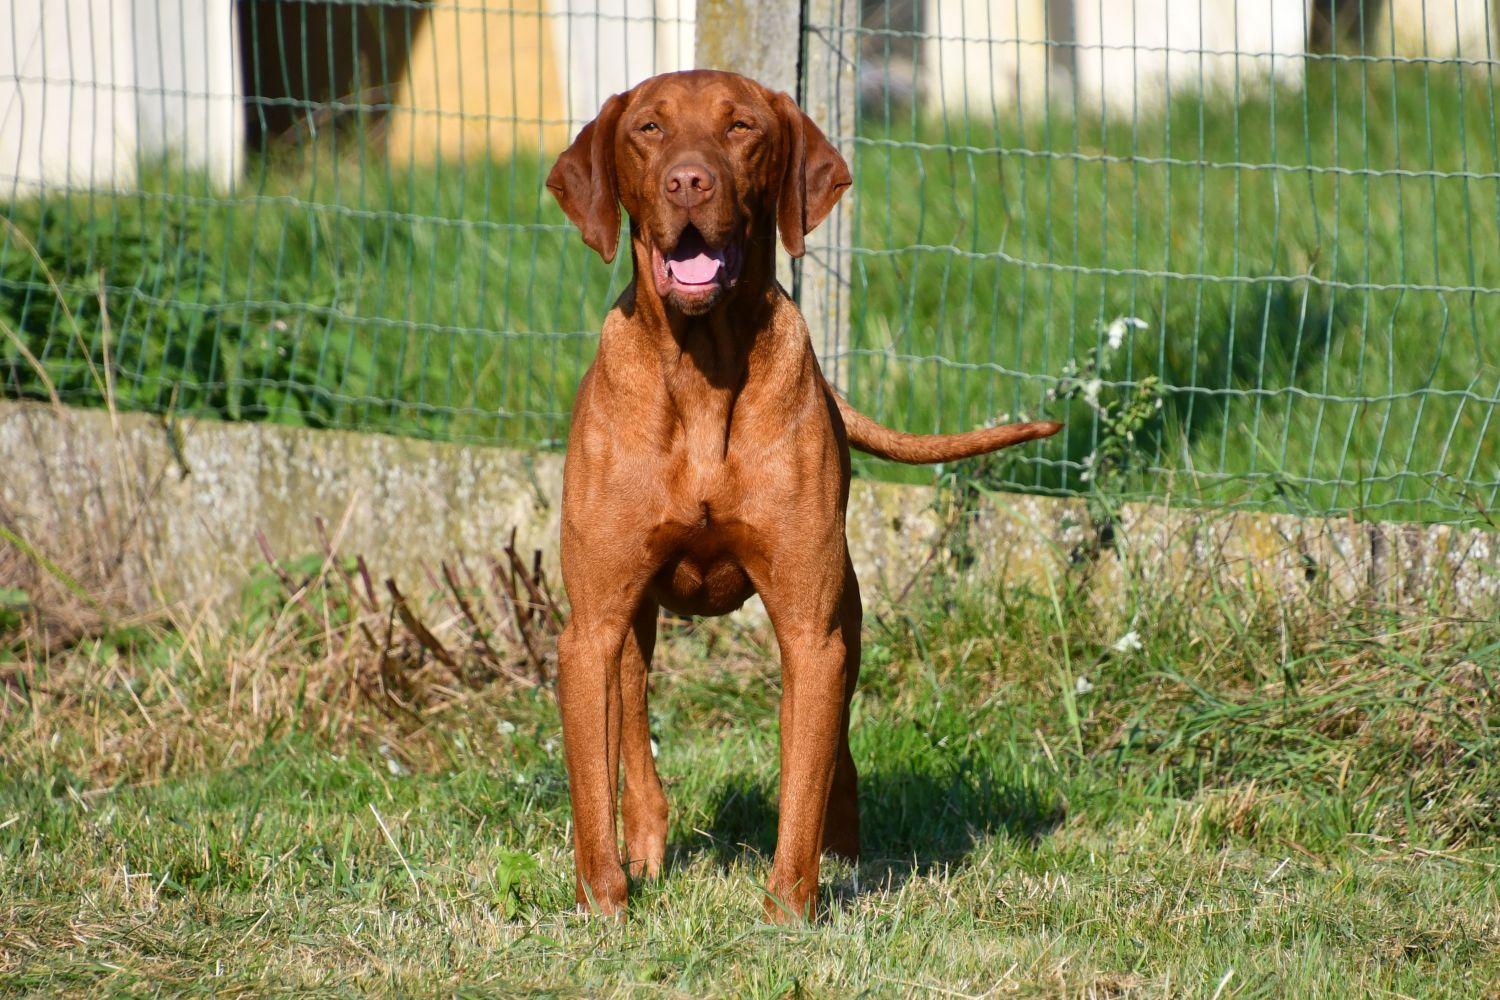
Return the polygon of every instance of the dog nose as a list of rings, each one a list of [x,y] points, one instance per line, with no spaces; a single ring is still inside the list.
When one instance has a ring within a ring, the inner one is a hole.
[[[714,176],[707,166],[699,163],[685,162],[676,165],[668,170],[664,186],[667,198],[673,203],[684,208],[691,208],[705,201],[712,195],[714,188]]]

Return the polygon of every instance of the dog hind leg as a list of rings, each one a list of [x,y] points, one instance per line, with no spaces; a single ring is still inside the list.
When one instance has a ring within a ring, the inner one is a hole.
[[[851,564],[846,569],[846,586],[841,608],[841,628],[845,646],[845,668],[843,706],[839,730],[839,747],[823,827],[823,852],[852,861],[858,861],[860,850],[860,822],[857,791],[858,775],[849,745],[850,704],[857,685],[860,667],[862,612],[858,583]]]

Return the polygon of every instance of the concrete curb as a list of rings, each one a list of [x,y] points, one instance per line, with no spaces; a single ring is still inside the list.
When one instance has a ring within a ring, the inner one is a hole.
[[[261,558],[257,531],[281,557],[320,550],[314,518],[322,517],[344,552],[364,555],[375,570],[419,591],[438,560],[498,553],[513,527],[523,549],[540,548],[555,574],[562,455],[261,424],[202,421],[169,425],[159,417],[0,401],[0,509],[26,539],[96,538],[107,522],[132,524],[123,573],[128,602],[143,606],[162,600],[221,603],[234,597]],[[1387,524],[1129,504],[1121,512],[1113,546],[1088,561],[1093,580],[1108,591],[1130,576],[1173,584],[1208,568],[1224,585],[1263,588],[1284,596],[1436,607],[1447,613],[1485,613],[1500,605],[1500,533],[1438,525]],[[942,569],[993,583],[1042,582],[1075,566],[1092,533],[1079,500],[1008,494],[981,504],[968,531],[970,557],[961,569],[945,550],[933,561]],[[856,480],[848,508],[848,541],[869,604],[888,602],[931,556],[944,528],[931,488]]]

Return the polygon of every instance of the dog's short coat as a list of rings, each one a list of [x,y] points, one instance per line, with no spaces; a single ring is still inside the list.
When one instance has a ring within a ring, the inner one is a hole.
[[[788,254],[802,255],[805,236],[826,217],[852,180],[843,158],[792,99],[730,72],[692,71],[658,76],[608,100],[553,167],[546,184],[589,245],[608,261],[616,255],[622,204],[628,217],[634,277],[605,320],[596,359],[578,389],[566,460],[560,555],[572,616],[559,642],[559,693],[573,813],[577,901],[608,914],[624,911],[628,874],[658,875],[666,844],[667,802],[653,761],[647,713],[647,679],[659,607],[691,615],[722,615],[759,593],[776,633],[782,664],[780,815],[764,910],[772,920],[801,920],[811,913],[823,851],[855,858],[860,847],[855,768],[848,745],[848,708],[860,665],[861,600],[845,542],[845,511],[850,479],[849,447],[915,464],[958,459],[1053,434],[1059,423],[1024,423],[940,436],[914,436],[887,429],[852,409],[823,379],[803,317],[774,277],[777,232]],[[624,856],[616,835],[616,793],[623,760]]]

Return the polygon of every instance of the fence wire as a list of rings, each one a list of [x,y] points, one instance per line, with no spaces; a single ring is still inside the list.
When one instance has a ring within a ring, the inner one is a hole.
[[[839,140],[854,153],[854,239],[835,249],[849,278],[847,327],[826,363],[861,409],[904,429],[948,432],[1023,414],[1065,418],[1060,438],[968,468],[994,487],[1449,521],[1484,519],[1500,499],[1500,164],[1493,6],[1486,0],[1132,0],[870,0],[806,5],[805,37],[830,40],[855,68],[857,125]],[[693,64],[694,0],[453,0],[216,0],[0,0],[0,196],[0,394],[95,404],[111,391],[122,406],[194,416],[273,420],[481,442],[553,447],[565,436],[571,395],[628,260],[606,267],[587,251],[541,189],[552,156],[607,95],[651,74]]]
[[[860,113],[853,141],[859,198],[849,264],[854,290],[847,365],[851,396],[881,420],[923,430],[959,430],[1005,413],[1066,415],[1062,438],[984,471],[999,487],[1080,493],[1107,483],[1114,494],[1394,517],[1456,518],[1494,507],[1500,475],[1500,159],[1497,154],[1494,30],[1489,3],[1458,0],[1376,3],[969,0],[865,3],[859,25],[813,24],[809,30],[836,33],[858,65]]]

